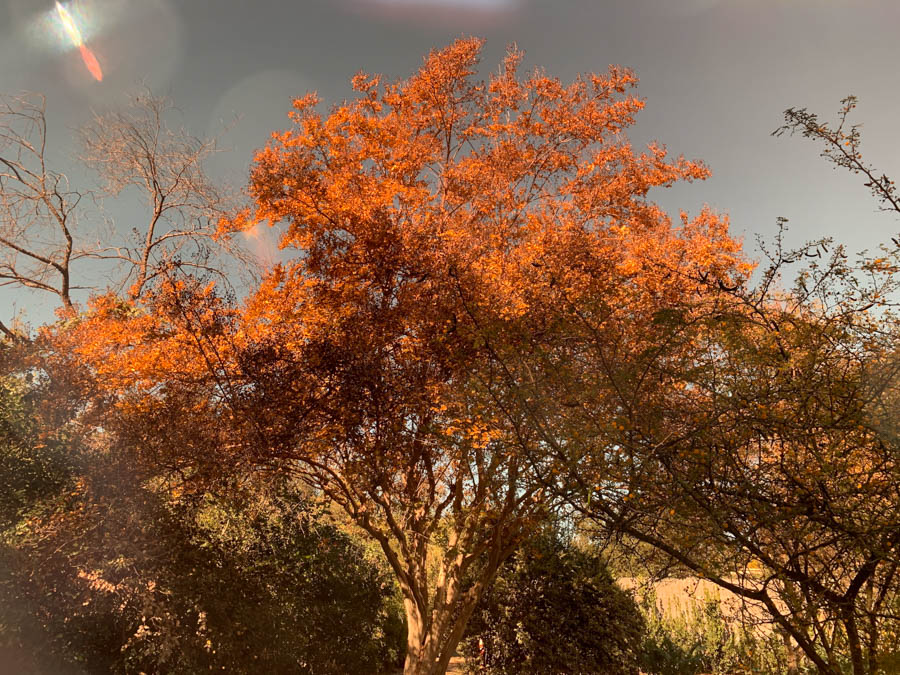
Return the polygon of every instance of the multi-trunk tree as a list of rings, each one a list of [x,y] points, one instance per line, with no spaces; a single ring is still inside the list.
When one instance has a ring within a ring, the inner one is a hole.
[[[699,267],[724,284],[747,272],[725,223],[709,211],[675,226],[647,197],[649,189],[708,175],[702,164],[668,159],[659,145],[637,155],[623,133],[643,104],[627,92],[636,79],[620,67],[564,85],[540,72],[520,75],[521,53],[513,49],[488,83],[475,78],[482,42],[463,39],[428,56],[422,68],[407,80],[391,83],[361,73],[352,82],[359,95],[322,116],[312,95],[296,100],[292,127],[257,155],[250,182],[256,210],[229,225],[237,231],[264,220],[283,228],[281,246],[293,256],[272,271],[242,306],[231,306],[187,278],[167,278],[136,308],[108,298],[96,303],[94,316],[60,339],[71,340],[69,354],[87,359],[125,423],[106,425],[176,467],[199,477],[223,462],[294,473],[342,508],[381,545],[403,594],[409,630],[405,673],[444,673],[473,608],[502,563],[557,502],[552,487],[569,484],[573,446],[538,411],[542,373],[508,356],[541,349],[530,337],[545,334],[566,349],[558,307],[576,306],[612,317],[601,338],[618,358],[653,357],[648,331],[659,315],[697,289],[688,273]],[[609,397],[610,407],[599,414],[615,425],[621,416]],[[562,395],[553,405],[569,406],[574,399]],[[561,368],[585,368],[577,359]]]

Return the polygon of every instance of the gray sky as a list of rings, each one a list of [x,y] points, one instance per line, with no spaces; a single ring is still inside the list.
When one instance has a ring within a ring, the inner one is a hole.
[[[900,231],[900,222],[878,211],[859,178],[832,170],[818,155],[816,144],[797,138],[771,138],[787,106],[807,107],[831,121],[842,97],[853,93],[860,98],[855,120],[863,124],[863,150],[868,160],[888,175],[900,176],[900,154],[896,122],[900,104],[900,0],[75,0],[69,5],[104,70],[104,81],[95,83],[61,34],[51,0],[0,0],[0,92],[32,91],[47,94],[51,141],[58,154],[71,153],[70,130],[87,119],[91,110],[119,104],[141,83],[172,97],[183,112],[185,126],[200,135],[240,117],[225,143],[234,150],[217,158],[216,169],[242,185],[253,150],[264,144],[270,131],[284,127],[291,99],[313,88],[329,103],[351,95],[347,80],[360,69],[398,77],[410,75],[430,48],[444,45],[463,34],[485,37],[484,69],[495,68],[507,44],[515,42],[526,51],[526,66],[539,66],[567,81],[579,72],[605,70],[610,63],[631,67],[642,81],[637,91],[647,104],[630,136],[638,144],[656,138],[674,153],[705,160],[714,172],[710,180],[651,195],[674,214],[682,207],[694,213],[705,203],[730,214],[733,233],[744,236],[751,252],[755,234],[772,235],[777,215],[790,218],[792,243],[830,234],[854,251],[874,246]],[[9,317],[12,303],[27,304],[24,294],[0,293],[0,316]]]

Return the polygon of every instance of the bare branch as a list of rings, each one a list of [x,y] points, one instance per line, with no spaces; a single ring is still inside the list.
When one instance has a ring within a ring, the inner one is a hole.
[[[18,97],[0,97],[0,268],[3,278],[26,287],[43,290],[55,294],[66,309],[72,310],[71,264],[74,257],[73,230],[75,215],[82,194],[70,189],[66,176],[47,167],[45,154],[47,135],[44,98],[36,95],[23,95]]]
[[[117,195],[127,190],[137,190],[149,209],[145,224],[133,228],[133,254],[120,255],[107,249],[105,256],[119,259],[129,267],[127,277],[131,284],[128,292],[131,298],[137,298],[154,274],[154,269],[186,254],[192,259],[205,258],[229,248],[229,253],[238,253],[236,244],[226,241],[213,242],[219,221],[236,213],[238,198],[236,194],[215,184],[207,173],[206,162],[218,151],[216,138],[202,139],[192,135],[182,128],[173,128],[167,123],[175,111],[170,100],[146,92],[133,98],[127,108],[96,114],[93,120],[80,131],[81,159],[100,176],[106,194]]]

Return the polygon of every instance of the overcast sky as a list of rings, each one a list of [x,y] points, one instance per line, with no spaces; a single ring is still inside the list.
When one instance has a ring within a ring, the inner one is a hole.
[[[730,214],[734,234],[743,235],[751,251],[755,234],[772,235],[778,215],[790,218],[792,242],[829,235],[849,244],[851,251],[874,246],[900,231],[900,222],[877,211],[860,178],[832,171],[809,140],[771,137],[786,107],[808,107],[831,121],[842,97],[854,93],[860,100],[855,119],[863,124],[863,150],[870,162],[889,175],[900,176],[897,127],[900,103],[900,0],[73,0],[68,6],[104,70],[103,82],[94,81],[61,29],[51,0],[0,0],[0,93],[39,92],[47,96],[51,143],[60,154],[70,153],[69,132],[95,110],[119,104],[141,84],[172,97],[183,112],[184,125],[200,136],[240,118],[224,143],[234,150],[217,158],[217,169],[242,184],[254,149],[262,146],[272,130],[285,127],[291,99],[314,89],[329,103],[351,95],[347,80],[360,69],[404,78],[421,64],[424,53],[466,34],[487,38],[483,66],[492,70],[511,41],[526,51],[526,65],[542,67],[567,81],[579,72],[603,70],[612,63],[635,70],[646,106],[630,136],[636,142],[661,141],[672,153],[705,160],[714,172],[710,180],[650,195],[674,213],[682,207],[694,213],[705,203]],[[10,302],[23,300],[4,292],[0,297],[0,316],[9,317]]]

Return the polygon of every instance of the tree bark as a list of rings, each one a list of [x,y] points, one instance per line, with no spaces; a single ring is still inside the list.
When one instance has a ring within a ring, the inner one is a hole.
[[[433,592],[429,594],[427,579],[423,577],[420,584],[401,583],[408,629],[406,658],[404,668],[404,675],[444,675],[463,635],[468,622],[488,584],[495,577],[499,567],[514,548],[496,550],[471,587],[462,591],[463,579],[467,566],[459,561],[445,561],[443,569],[437,576]],[[417,578],[412,571],[404,577],[408,580]]]
[[[432,613],[432,619],[428,627],[415,603],[405,599],[404,603],[408,627],[406,659],[404,665],[403,675],[444,675],[462,637],[467,623],[476,604],[474,600],[467,599],[461,606],[455,603],[451,606],[436,608]]]
[[[843,621],[847,634],[852,670],[853,675],[867,675],[867,671],[860,642],[856,619],[852,603],[846,610]]]

